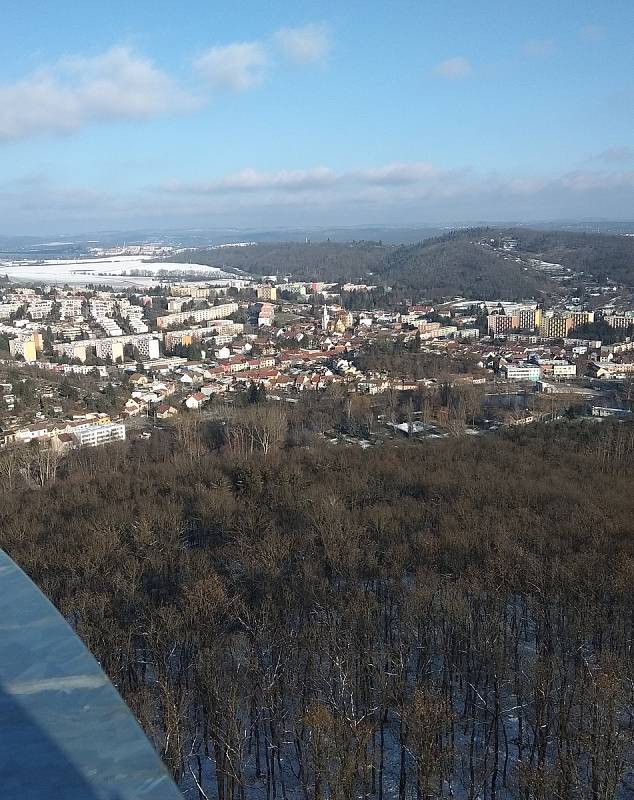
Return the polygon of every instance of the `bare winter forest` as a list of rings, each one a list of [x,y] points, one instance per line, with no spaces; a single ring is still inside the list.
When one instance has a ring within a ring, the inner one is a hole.
[[[287,412],[268,404],[222,426],[205,426],[193,417],[146,442],[72,454],[36,487],[3,456],[0,498],[0,543],[56,604],[102,664],[143,725],[188,798],[228,800],[463,798],[606,800],[633,795],[634,425],[618,424],[533,426],[519,432],[425,443],[391,442],[369,450],[331,445],[314,434],[315,416],[298,406]]]

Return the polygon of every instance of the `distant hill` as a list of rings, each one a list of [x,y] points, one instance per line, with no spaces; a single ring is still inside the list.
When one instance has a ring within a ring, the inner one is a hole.
[[[352,281],[394,286],[436,301],[457,295],[508,300],[538,298],[558,293],[558,288],[531,265],[530,260],[536,258],[558,263],[593,276],[601,282],[608,278],[634,287],[634,236],[520,228],[481,228],[457,230],[413,244],[395,245],[380,241],[332,242],[285,242],[256,244],[246,247],[195,250],[188,253],[192,261],[213,266],[238,268],[256,275],[275,274],[279,276],[291,274],[297,279],[339,282]],[[495,246],[508,236],[516,239],[519,247],[511,252],[505,252]]]
[[[389,251],[396,248],[379,243],[362,241],[341,243],[329,242],[308,243],[286,242],[256,244],[245,247],[234,247],[188,251],[187,256],[193,262],[210,265],[238,268],[257,275],[275,274],[281,276],[291,273],[296,279],[334,281],[366,278],[381,268]],[[177,260],[184,259],[181,252]]]
[[[537,298],[553,288],[535,270],[517,263],[516,258],[480,245],[470,232],[465,231],[423,241],[416,244],[396,246],[377,242],[323,243],[294,243],[260,244],[247,247],[191,251],[187,256],[197,263],[242,269],[256,275],[274,274],[279,275],[292,274],[296,279],[340,282],[353,281],[401,287],[434,300],[460,295],[506,299]]]

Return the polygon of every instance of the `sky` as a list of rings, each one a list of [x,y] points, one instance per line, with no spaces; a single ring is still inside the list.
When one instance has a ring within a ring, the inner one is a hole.
[[[266,228],[371,225],[414,225],[570,219],[634,219],[634,4],[629,0],[534,0],[530,3],[505,0],[356,0],[317,2],[174,0],[110,0],[101,4],[78,0],[3,0],[0,71],[0,234],[14,235],[144,228]]]

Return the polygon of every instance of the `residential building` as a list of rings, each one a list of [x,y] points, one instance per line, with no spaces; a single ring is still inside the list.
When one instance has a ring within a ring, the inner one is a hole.
[[[66,356],[68,358],[81,361],[82,363],[86,361],[87,355],[86,347],[84,343],[76,342],[72,342],[68,343],[58,343],[54,345],[54,350],[57,354]]]
[[[574,326],[572,317],[559,315],[551,312],[547,312],[543,316],[542,322],[540,326],[540,334],[547,338],[566,338]]]
[[[263,285],[256,288],[257,299],[265,301],[273,301],[273,302],[277,300],[277,289],[275,286],[267,285]]]
[[[488,327],[489,333],[494,336],[500,336],[519,328],[520,323],[518,315],[500,314],[492,314],[487,317]]]
[[[181,325],[190,321],[197,322],[226,318],[238,310],[238,304],[234,302],[222,304],[205,309],[194,310],[185,312],[170,314],[157,317],[156,324],[159,329],[163,329],[175,325]]]
[[[83,301],[82,297],[68,297],[59,299],[60,309],[60,313],[61,319],[67,319],[72,320],[82,316]]]
[[[26,338],[20,337],[9,340],[9,349],[12,356],[21,355],[26,362],[35,362],[37,359],[37,354],[36,343],[32,335]]]
[[[80,446],[97,446],[117,441],[122,441],[126,439],[126,430],[124,425],[120,423],[109,423],[101,425],[91,425],[82,429],[73,431],[78,441]]]
[[[573,363],[553,363],[553,377],[559,379],[566,379],[575,378],[577,375],[577,366]]]
[[[542,310],[538,308],[523,307],[518,310],[518,326],[520,330],[529,331],[538,330],[541,324],[542,318]]]
[[[634,326],[634,315],[626,314],[628,315],[614,315],[606,316],[605,320],[610,327],[621,330],[626,330]]]
[[[199,287],[188,285],[181,286],[173,285],[170,288],[170,295],[177,297],[184,297],[188,300],[195,299],[207,299],[209,296],[209,287]]]
[[[191,410],[197,410],[201,408],[204,403],[208,401],[208,396],[201,392],[197,392],[187,398],[185,402],[186,407]]]
[[[574,311],[576,312],[571,312],[566,316],[569,316],[572,321],[572,328],[575,328],[584,325],[593,323],[595,320],[595,316],[594,312],[590,311]]]
[[[538,381],[540,378],[540,366],[523,363],[524,364],[509,364],[502,368],[507,380],[512,381]]]

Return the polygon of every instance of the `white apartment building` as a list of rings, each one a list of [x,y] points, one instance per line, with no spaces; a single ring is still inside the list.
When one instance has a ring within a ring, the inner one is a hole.
[[[54,301],[37,299],[30,302],[26,310],[33,320],[43,319],[49,315],[54,305]]]
[[[577,368],[576,364],[564,363],[566,364],[553,364],[553,377],[560,379],[575,378],[577,374]]]
[[[480,337],[480,330],[477,328],[466,327],[458,330],[457,334],[458,338],[463,339],[476,339]]]
[[[510,364],[503,368],[507,379],[511,381],[538,381],[540,378],[540,367],[536,365],[522,364]]]
[[[110,358],[114,360],[122,357],[124,345],[130,344],[138,350],[141,357],[145,359],[154,359],[160,357],[160,343],[163,335],[149,334],[132,334],[134,335],[113,336],[109,338],[79,340],[69,343],[60,343],[55,345],[55,351],[63,353],[72,358],[78,358],[85,360],[85,349],[93,349],[98,358]],[[83,357],[79,354],[83,352]]]
[[[123,332],[117,323],[112,319],[103,317],[96,320],[97,324],[101,327],[107,336],[112,337],[117,337],[123,335]]]
[[[82,316],[82,310],[83,302],[82,298],[72,297],[74,298],[62,298],[59,300],[61,319],[73,319]]]
[[[157,317],[156,324],[158,328],[165,328],[174,325],[180,325],[190,321],[199,322],[225,318],[238,310],[238,304],[234,302],[222,304],[205,309],[194,310],[185,312],[170,314]]]
[[[626,314],[624,315],[614,315],[606,316],[605,320],[612,328],[626,330],[634,325],[634,315],[630,314]]]
[[[115,337],[107,339],[96,340],[96,355],[101,358],[112,357],[112,344],[125,346],[126,344],[130,344],[138,350],[141,357],[147,359],[154,359],[159,357],[160,353],[160,344],[159,339],[150,334],[142,334],[138,335],[128,335]]]
[[[116,301],[113,299],[106,299],[94,298],[89,301],[90,314],[93,318],[98,319],[113,315],[116,309]]]
[[[195,298],[184,296],[182,297],[172,298],[168,299],[167,304],[167,311],[170,313],[179,313],[182,309],[184,305]]]
[[[230,321],[223,321],[212,327],[215,331],[216,335],[229,335],[236,336],[242,334],[244,331],[244,324]]]
[[[91,425],[81,429],[73,431],[81,447],[88,447],[97,446],[117,441],[124,441],[126,438],[126,430],[124,425],[119,423],[111,423],[102,425]]]
[[[0,304],[0,319],[9,319],[10,315],[17,312],[21,307],[22,304],[18,302],[9,302]]]
[[[209,295],[209,288],[189,285],[172,285],[170,288],[171,295],[178,297],[183,297],[187,301],[194,299],[207,299]]]
[[[139,319],[135,318],[129,318],[128,322],[131,330],[136,334],[141,334],[148,333],[149,329],[147,325]]]
[[[57,354],[66,356],[71,359],[77,359],[83,362],[86,360],[86,345],[85,341],[76,341],[78,342],[60,343],[56,343],[54,346],[54,350]]]

